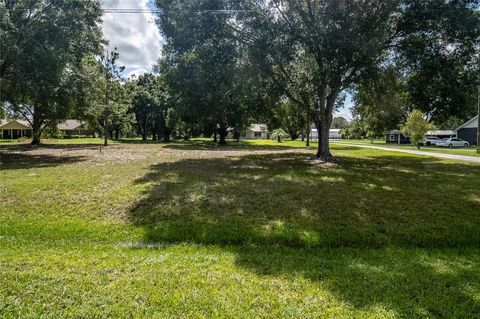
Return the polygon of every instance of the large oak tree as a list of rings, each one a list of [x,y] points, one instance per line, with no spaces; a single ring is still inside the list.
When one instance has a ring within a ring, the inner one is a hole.
[[[329,144],[329,131],[337,100],[342,91],[356,83],[374,68],[382,64],[401,61],[412,78],[411,84],[418,87],[417,101],[427,110],[440,114],[442,110],[455,107],[453,101],[462,102],[462,94],[456,94],[461,99],[452,99],[452,90],[464,88],[457,83],[472,83],[478,75],[478,43],[480,32],[477,0],[450,1],[442,0],[272,0],[235,2],[240,9],[233,24],[239,36],[250,49],[251,55],[263,72],[271,77],[291,100],[309,111],[319,132],[318,158],[324,161],[332,160]],[[422,89],[435,82],[448,83],[451,92],[445,92],[446,85],[434,87],[433,93],[422,99]],[[449,62],[449,69],[441,68],[444,62]],[[457,103],[457,108],[466,103]],[[468,76],[471,80],[463,81]]]
[[[2,47],[0,51],[0,76],[1,86],[0,103],[11,112],[21,115],[33,126],[33,144],[39,144],[42,127],[54,125],[56,121],[64,119],[73,114],[73,109],[81,103],[81,88],[79,87],[78,74],[84,56],[99,53],[101,42],[101,7],[99,1],[67,0],[5,0],[0,2],[0,40]]]

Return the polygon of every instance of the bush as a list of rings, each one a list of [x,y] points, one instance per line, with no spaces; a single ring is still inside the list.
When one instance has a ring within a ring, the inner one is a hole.
[[[289,135],[282,129],[277,129],[272,132],[272,138],[277,140],[278,142],[282,142],[282,138],[287,138]]]

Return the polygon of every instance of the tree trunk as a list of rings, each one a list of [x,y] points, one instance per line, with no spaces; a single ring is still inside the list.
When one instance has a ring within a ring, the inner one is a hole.
[[[214,129],[213,134],[214,132],[214,143],[217,143],[217,129]]]
[[[119,131],[118,127],[115,131],[115,139],[118,140],[119,138]]]
[[[164,141],[166,142],[170,142],[171,134],[172,133],[171,130],[167,129],[165,129],[164,132]]]
[[[279,143],[283,142],[281,140],[281,136],[279,135],[277,135],[277,142]]]
[[[309,131],[307,131],[306,142],[306,147],[310,147],[310,138],[311,132]]]
[[[301,137],[301,141],[304,142],[305,140],[305,136],[304,132],[302,132]]]
[[[332,115],[322,114],[317,114],[314,121],[318,132],[318,147],[317,151],[316,158],[324,162],[330,162],[334,159],[330,151],[329,142],[329,133],[332,119]]]
[[[223,124],[221,124],[218,130],[219,132],[220,141],[219,139],[219,145],[226,145],[226,138],[228,133],[227,130],[227,126]]]
[[[147,140],[146,132],[145,134],[143,131],[142,136],[142,140],[145,141]]]
[[[103,121],[104,127],[104,146],[108,146],[108,130],[106,117],[104,117],[104,123]]]
[[[40,145],[41,141],[41,126],[42,124],[36,115],[34,114],[33,118],[32,129],[32,140],[31,144],[34,145]]]

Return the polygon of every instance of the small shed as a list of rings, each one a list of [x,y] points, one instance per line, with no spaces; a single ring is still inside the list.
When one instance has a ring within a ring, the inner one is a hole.
[[[386,133],[386,143],[389,144],[399,144],[397,145],[404,144],[410,144],[410,137],[409,137],[402,132],[398,130],[394,130]]]
[[[477,143],[478,118],[478,115],[473,118],[455,130],[457,137],[458,138],[464,140],[468,142],[472,145],[476,145]]]

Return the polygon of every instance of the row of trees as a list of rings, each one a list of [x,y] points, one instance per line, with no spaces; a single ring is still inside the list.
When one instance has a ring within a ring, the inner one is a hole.
[[[110,52],[104,50],[106,43],[101,32],[101,5],[99,1],[70,0],[57,1],[5,0],[0,2],[0,117],[9,116],[21,117],[29,122],[33,130],[32,144],[39,144],[42,131],[54,131],[58,122],[68,118],[77,118],[87,121],[90,128],[103,133],[107,144],[107,137],[115,137],[140,134],[145,138],[150,134],[155,139],[161,137],[167,140],[177,124],[175,112],[166,108],[167,95],[163,92],[163,85],[157,76],[147,75],[125,85],[123,77],[123,67],[118,66],[119,54],[116,49]]]
[[[284,128],[292,138],[305,135],[313,121],[319,133],[318,158],[324,161],[332,160],[328,139],[334,111],[342,105],[347,91],[355,92],[355,117],[371,135],[396,127],[412,109],[418,109],[433,121],[445,123],[453,116],[462,120],[472,112],[473,88],[480,82],[479,67],[480,18],[477,0],[367,0],[363,1],[337,0],[242,0],[156,0],[159,10],[157,23],[166,43],[154,75],[146,75],[126,84],[122,77],[122,68],[117,66],[118,52],[103,53],[104,43],[100,28],[102,11],[99,1],[67,0],[3,0],[0,5],[0,60],[1,102],[3,108],[30,121],[34,130],[33,144],[39,143],[42,128],[55,125],[57,121],[70,117],[85,119],[108,136],[118,136],[134,131],[144,138],[165,139],[203,134],[219,137],[219,143],[224,144],[229,128],[238,137],[251,122],[266,123],[272,129]]]
[[[67,0],[59,1],[4,0],[0,4],[0,80],[1,87],[0,102],[4,111],[21,116],[31,123],[33,130],[33,144],[40,144],[40,135],[42,128],[56,125],[57,120],[67,118],[78,110],[88,106],[85,98],[88,92],[82,82],[82,65],[85,57],[101,54],[102,37],[100,28],[101,18],[101,9],[99,1]]]
[[[479,82],[479,53],[480,21],[477,0],[450,1],[442,0],[367,0],[363,1],[337,0],[276,0],[254,1],[206,0],[183,1],[179,0],[156,0],[160,10],[158,24],[166,40],[165,54],[158,69],[167,75],[166,80],[185,110],[195,110],[196,119],[218,131],[223,143],[227,127],[240,128],[252,116],[266,117],[265,122],[277,127],[279,118],[289,118],[288,124],[284,126],[293,138],[305,123],[314,122],[319,134],[318,158],[324,161],[333,159],[329,148],[329,130],[332,125],[334,111],[340,106],[347,90],[356,91],[357,106],[355,112],[367,125],[372,134],[388,127],[396,126],[409,110],[418,108],[434,120],[446,120],[453,115],[462,118],[468,116],[469,94],[471,88]]]

